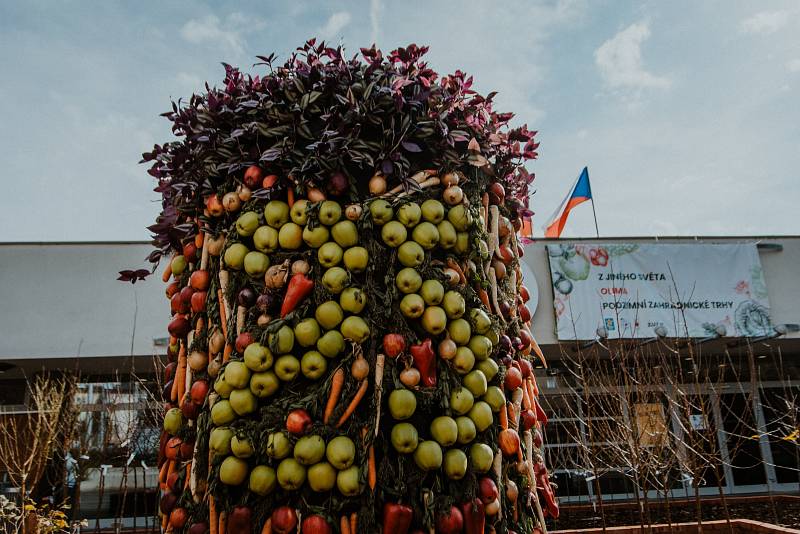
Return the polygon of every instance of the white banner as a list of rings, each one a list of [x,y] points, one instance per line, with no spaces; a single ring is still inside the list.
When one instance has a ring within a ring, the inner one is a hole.
[[[553,286],[558,340],[587,340],[596,338],[598,329],[605,329],[609,338],[652,338],[657,330],[668,337],[705,337],[717,335],[738,337],[766,335],[772,331],[769,315],[769,301],[756,244],[670,244],[572,243],[547,245]]]

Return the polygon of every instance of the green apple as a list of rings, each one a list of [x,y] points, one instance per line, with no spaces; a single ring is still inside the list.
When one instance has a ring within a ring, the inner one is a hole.
[[[277,476],[278,484],[285,490],[297,490],[302,486],[306,479],[307,474],[305,467],[293,458],[285,458],[279,463],[277,470]]]
[[[407,238],[407,231],[405,226],[399,221],[389,221],[382,227],[381,236],[384,243],[390,247],[395,248],[399,247]]]
[[[456,422],[458,429],[457,443],[464,445],[473,441],[477,434],[477,430],[473,421],[468,416],[460,416],[456,418]]]
[[[414,414],[417,405],[414,393],[407,389],[400,388],[392,391],[389,396],[388,403],[391,416],[396,420],[406,420]]]
[[[327,361],[319,352],[314,350],[305,353],[301,359],[301,370],[303,375],[307,378],[312,380],[316,380],[322,377],[327,369]]]
[[[268,456],[274,459],[282,459],[287,457],[292,451],[292,445],[285,433],[278,431],[269,434],[267,441],[266,452]]]
[[[331,234],[333,238],[341,247],[346,248],[354,246],[358,244],[358,229],[354,222],[347,220],[343,220],[334,225],[331,230]]]
[[[299,199],[295,201],[290,210],[290,216],[292,221],[297,224],[302,226],[307,224],[308,219],[307,214],[308,209],[310,202],[306,199]]]
[[[362,490],[360,479],[360,474],[358,466],[352,466],[344,470],[338,471],[336,483],[338,489],[345,497],[353,497],[360,494]]]
[[[477,251],[480,258],[485,261],[489,259],[489,255],[488,246],[485,240],[481,239],[476,239],[474,244],[477,244]]]
[[[258,403],[256,398],[249,388],[247,389],[237,389],[232,392],[229,399],[230,406],[237,415],[244,416],[255,412],[258,406]]]
[[[322,283],[326,290],[333,294],[339,294],[349,283],[349,276],[346,270],[340,267],[333,267],[326,270],[322,278]]]
[[[173,275],[177,277],[181,276],[187,267],[188,263],[186,259],[183,255],[177,255],[170,261],[170,268]]]
[[[408,228],[412,227],[419,223],[422,214],[420,206],[413,202],[402,205],[397,211],[396,217],[398,221]]]
[[[472,217],[467,207],[463,204],[459,204],[450,208],[447,214],[447,219],[458,232],[466,232],[472,221]]]
[[[308,483],[312,490],[316,492],[327,492],[333,489],[336,483],[337,472],[336,469],[327,462],[319,462],[308,468],[307,475]]]
[[[414,452],[414,458],[415,462],[420,469],[424,471],[430,471],[438,469],[441,467],[443,460],[443,455],[441,447],[436,441],[430,440],[421,442]]]
[[[456,354],[452,361],[454,368],[459,374],[464,375],[471,371],[474,367],[475,363],[475,356],[469,348],[464,346],[461,346],[457,348]]]
[[[279,244],[281,248],[289,250],[295,250],[300,248],[303,243],[302,234],[303,232],[302,227],[292,222],[289,222],[280,227],[278,237]]]
[[[209,448],[215,455],[227,455],[231,453],[231,440],[234,436],[233,431],[228,427],[217,427],[212,430],[209,439]]]
[[[318,214],[318,218],[321,223],[330,226],[334,225],[340,220],[342,213],[341,206],[337,201],[325,200],[320,205]]]
[[[275,362],[274,371],[280,380],[286,382],[294,380],[300,372],[300,362],[293,354],[286,354],[279,357]]]
[[[224,254],[223,259],[226,267],[233,270],[241,270],[244,265],[244,260],[249,251],[249,250],[243,243],[234,243],[227,248]]]
[[[224,381],[233,388],[236,389],[247,387],[250,379],[251,372],[250,370],[243,361],[230,361],[225,367],[223,371]]]
[[[265,253],[271,253],[277,250],[278,246],[278,231],[272,227],[264,225],[258,228],[253,235],[253,239],[254,247],[259,251]]]
[[[493,346],[493,347],[497,345],[499,342],[499,332],[493,329],[491,329],[483,334],[489,339]]]
[[[234,456],[228,456],[222,462],[219,469],[219,480],[224,484],[234,486],[242,484],[247,477],[248,473],[247,463],[245,461]]]
[[[255,452],[250,440],[245,437],[241,437],[234,435],[231,440],[230,445],[231,451],[235,457],[245,459],[251,457]]]
[[[343,250],[336,242],[326,242],[318,249],[317,256],[320,265],[326,268],[330,268],[339,264],[343,256]]]
[[[442,203],[434,199],[428,199],[422,203],[421,208],[422,218],[426,221],[435,224],[437,224],[444,219],[444,207]]]
[[[440,281],[433,279],[424,281],[420,289],[420,294],[424,300],[425,304],[432,306],[435,305],[439,305],[442,301],[444,294],[444,287]]]
[[[437,225],[437,230],[439,234],[439,246],[446,250],[453,248],[457,242],[457,234],[455,229],[449,221],[444,220]]]
[[[399,423],[394,425],[391,431],[391,442],[396,451],[402,454],[407,454],[412,452],[417,448],[419,439],[417,431],[415,427],[409,423]]]
[[[474,470],[480,473],[486,473],[491,469],[494,459],[494,454],[489,446],[483,443],[474,443],[470,448],[470,459],[473,470]]]
[[[260,372],[268,370],[273,365],[273,356],[270,350],[266,347],[256,342],[247,346],[244,352],[244,363],[247,368],[254,372]]]
[[[371,202],[369,206],[371,216],[374,223],[378,225],[382,225],[390,221],[393,216],[393,211],[390,203],[384,199],[376,199]]]
[[[214,383],[214,389],[216,393],[220,395],[220,397],[227,399],[230,395],[234,388],[230,384],[224,380],[224,373],[221,373],[216,379]]]
[[[414,268],[406,267],[399,271],[399,272],[396,276],[396,285],[401,292],[407,294],[416,292],[422,287],[422,279],[419,273]]]
[[[340,331],[345,339],[349,339],[360,344],[367,340],[371,331],[365,320],[358,316],[349,316],[344,319],[340,327]]]
[[[398,249],[397,257],[401,264],[406,267],[417,267],[423,263],[425,258],[425,253],[422,247],[414,241],[405,241]]]
[[[350,313],[359,314],[364,308],[366,304],[367,298],[366,294],[360,288],[354,287],[349,287],[342,291],[339,302],[342,309]]]
[[[323,303],[318,306],[315,311],[315,316],[316,320],[322,328],[329,330],[334,328],[339,325],[343,319],[344,315],[340,304],[335,301],[331,300]]]
[[[179,408],[172,408],[165,413],[163,427],[166,432],[171,435],[177,435],[183,426],[183,415]],[[212,409],[212,420],[213,418],[213,407]],[[223,423],[214,423],[218,425]]]
[[[352,465],[354,461],[356,452],[354,443],[348,436],[337,436],[328,443],[326,449],[326,458],[330,464],[338,470],[346,469]]]
[[[332,358],[337,356],[344,351],[345,347],[344,336],[337,330],[331,330],[322,335],[322,336],[317,343],[317,349],[321,354],[327,358]]]
[[[269,334],[268,339],[269,346],[274,353],[281,354],[290,353],[294,346],[294,331],[287,325],[283,325],[275,332]]]
[[[471,336],[471,328],[468,322],[463,317],[449,321],[447,328],[449,336],[457,345],[466,345],[469,343]]]
[[[429,333],[433,335],[437,335],[442,333],[446,329],[447,319],[445,312],[441,307],[435,306],[430,306],[425,309],[421,320],[423,328]]]
[[[309,247],[317,249],[319,248],[329,240],[330,232],[327,227],[319,225],[313,228],[310,226],[305,226],[302,232],[302,239]]]
[[[466,475],[468,464],[468,460],[466,455],[461,449],[452,449],[445,452],[443,463],[443,468],[446,475],[453,480],[460,480]]]
[[[233,410],[228,399],[224,399],[216,402],[211,410],[211,418],[214,425],[219,426],[227,425],[236,419],[236,414]]]
[[[251,471],[249,481],[249,487],[250,491],[260,496],[265,496],[273,492],[277,485],[277,479],[275,470],[272,467],[264,465],[258,465]]]
[[[485,401],[478,401],[473,406],[467,415],[474,422],[476,427],[479,432],[482,432],[491,426],[493,419],[491,407]]]
[[[253,235],[259,226],[259,217],[257,213],[253,212],[245,212],[239,216],[235,224],[237,233],[243,237],[249,237]]]
[[[276,374],[273,371],[257,372],[253,374],[250,381],[250,390],[257,398],[266,398],[276,393],[280,386],[279,380]]]
[[[433,224],[429,222],[422,222],[415,227],[412,232],[412,239],[421,246],[424,250],[432,250],[439,242],[439,233],[437,227]]]
[[[264,208],[264,217],[267,224],[274,228],[279,228],[286,224],[289,220],[290,213],[290,209],[287,203],[279,200],[270,200]]]
[[[294,336],[296,341],[300,346],[305,348],[315,346],[318,340],[321,335],[320,326],[316,319],[312,318],[306,318],[297,323],[294,328]]]
[[[484,360],[478,361],[476,368],[480,370],[486,377],[488,382],[491,382],[497,374],[499,370],[498,364],[491,358],[488,358]]]
[[[343,255],[345,267],[352,273],[360,273],[367,269],[369,259],[369,255],[367,249],[359,246],[351,247],[346,250]]]
[[[476,397],[479,397],[483,395],[487,392],[487,381],[485,375],[479,370],[472,370],[463,377],[462,382],[465,387]]]
[[[456,319],[461,317],[465,314],[466,305],[464,297],[456,291],[450,290],[445,293],[443,300],[442,305],[449,319]]]
[[[469,234],[466,232],[457,232],[456,237],[456,242],[453,249],[456,253],[462,255],[466,255],[469,251]]]
[[[468,345],[477,360],[486,360],[490,355],[492,351],[492,342],[485,336],[479,334],[477,335],[473,335],[470,339]]]
[[[492,385],[494,386],[488,386],[486,392],[482,395],[482,400],[488,404],[493,412],[498,412],[506,406],[506,399],[503,391],[500,387]]]
[[[293,452],[294,458],[303,465],[312,465],[322,460],[325,454],[326,447],[323,438],[318,435],[310,435],[299,438],[294,447]]]
[[[402,314],[408,318],[419,318],[425,310],[425,301],[421,296],[415,293],[411,293],[406,295],[402,298],[399,306]]]
[[[430,433],[432,438],[437,442],[444,447],[447,447],[454,444],[457,439],[458,428],[454,419],[447,416],[441,416],[434,418],[430,425]]]
[[[463,415],[469,412],[469,410],[474,406],[474,396],[466,387],[457,387],[451,391],[450,398],[450,406],[451,410],[458,415]]]

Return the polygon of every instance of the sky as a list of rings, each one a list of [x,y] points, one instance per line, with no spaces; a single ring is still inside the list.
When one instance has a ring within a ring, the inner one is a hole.
[[[498,91],[496,110],[516,112],[515,122],[539,131],[540,158],[527,166],[537,176],[531,201],[537,236],[584,166],[588,166],[601,236],[704,235],[783,235],[800,233],[800,1],[675,0],[670,2],[609,0],[405,1],[378,0],[313,2],[301,0],[251,1],[94,2],[30,0],[0,3],[0,181],[0,241],[61,241],[144,240],[160,206],[145,166],[137,164],[142,152],[170,139],[169,123],[158,115],[171,107],[169,102],[222,80],[222,60],[253,72],[254,55],[275,52],[282,58],[312,35],[346,47],[353,53],[374,42],[385,51],[413,42],[431,46],[427,61],[441,73],[462,69],[474,75],[478,91]],[[595,235],[590,205],[574,209],[563,235],[570,238]]]

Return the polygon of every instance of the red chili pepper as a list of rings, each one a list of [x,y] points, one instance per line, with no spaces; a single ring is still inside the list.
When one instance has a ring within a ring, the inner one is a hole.
[[[483,502],[478,498],[476,498],[471,501],[461,504],[461,509],[464,520],[464,530],[465,534],[483,534],[485,525],[485,514]]]
[[[539,400],[534,398],[533,401],[536,414],[536,421],[543,427],[548,423],[548,417],[538,401]]]
[[[590,255],[591,263],[597,266],[606,266],[608,263],[608,252],[602,248],[592,249]]]
[[[383,534],[407,534],[413,518],[413,511],[410,506],[401,504],[386,502],[383,508],[383,526],[382,530]]]
[[[555,519],[559,518],[560,509],[551,485],[549,479],[549,475],[545,465],[541,462],[537,462],[534,466],[534,470],[537,489],[543,494],[546,505],[546,512]]]
[[[293,275],[288,284],[286,294],[281,308],[280,315],[283,318],[292,311],[307,297],[311,294],[314,286],[314,282],[304,274],[298,273]]]
[[[425,387],[435,387],[437,383],[436,356],[432,348],[432,340],[428,338],[420,344],[411,346],[410,351],[414,362],[414,366],[419,370],[421,377],[421,384]]]

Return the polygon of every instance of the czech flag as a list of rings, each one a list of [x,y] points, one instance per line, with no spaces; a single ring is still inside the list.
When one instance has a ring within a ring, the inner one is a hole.
[[[592,199],[591,187],[589,181],[588,168],[584,167],[580,175],[576,181],[570,193],[562,202],[556,211],[551,217],[545,227],[545,238],[559,238],[566,224],[569,213],[576,206],[584,202]]]

